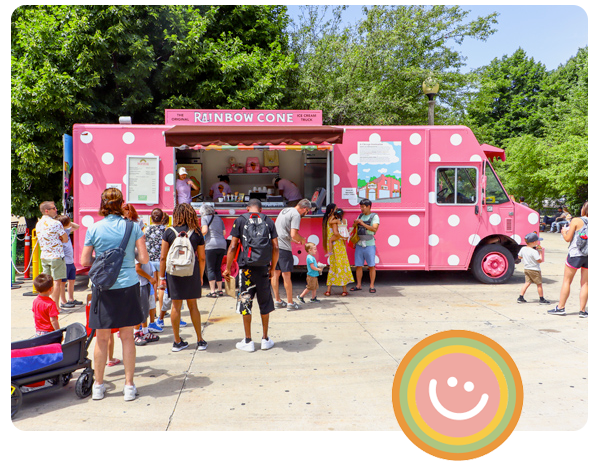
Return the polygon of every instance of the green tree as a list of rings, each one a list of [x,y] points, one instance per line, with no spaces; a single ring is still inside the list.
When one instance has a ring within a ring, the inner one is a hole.
[[[363,7],[364,16],[355,23],[341,28],[343,7],[332,9],[332,19],[326,20],[329,10],[325,7],[310,6],[303,8],[300,24],[291,31],[292,50],[297,58],[299,67],[291,83],[294,107],[322,109],[324,123],[353,125],[382,124],[426,124],[427,102],[421,91],[423,80],[431,75],[442,81],[436,120],[440,123],[450,121],[463,112],[463,94],[468,92],[469,78],[459,71],[465,59],[453,46],[461,44],[466,36],[484,41],[493,33],[492,24],[496,23],[496,13],[470,21],[465,20],[468,12],[459,7],[439,6],[413,6],[395,5]]]
[[[294,65],[285,31],[288,20],[285,6],[118,6],[67,5],[63,6],[23,6],[13,12],[11,27],[11,168],[12,214],[28,216],[39,216],[37,207],[42,200],[59,199],[62,168],[62,134],[70,133],[73,123],[115,123],[120,115],[130,115],[135,123],[155,123],[164,121],[164,108],[275,108],[285,105],[288,80]]]

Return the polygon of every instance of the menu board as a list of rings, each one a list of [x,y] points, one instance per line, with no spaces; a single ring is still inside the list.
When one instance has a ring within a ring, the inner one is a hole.
[[[127,155],[127,189],[126,202],[134,204],[150,204],[148,205],[158,204],[159,200],[159,157],[153,156],[145,156]]]

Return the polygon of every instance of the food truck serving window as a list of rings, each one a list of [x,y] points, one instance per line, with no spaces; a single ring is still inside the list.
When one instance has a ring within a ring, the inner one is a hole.
[[[485,176],[487,177],[487,181],[486,204],[500,204],[510,201],[506,193],[500,183],[494,171],[489,163],[485,163]]]
[[[476,167],[441,167],[437,169],[436,183],[437,189],[437,204],[475,204],[477,201],[477,187],[478,173]]]

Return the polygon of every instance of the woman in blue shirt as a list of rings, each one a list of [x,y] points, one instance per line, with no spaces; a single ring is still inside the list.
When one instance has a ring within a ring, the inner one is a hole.
[[[89,327],[96,330],[96,343],[94,351],[94,371],[95,381],[92,393],[92,399],[97,400],[104,398],[104,370],[107,360],[111,329],[118,327],[122,346],[125,375],[124,397],[127,402],[136,398],[137,391],[133,381],[135,366],[135,349],[133,327],[144,320],[140,302],[139,280],[135,268],[135,248],[138,252],[138,261],[144,265],[149,259],[144,236],[138,224],[134,224],[129,241],[125,249],[126,253],[116,282],[109,290],[100,292],[92,283],[92,300],[90,306]],[[123,217],[123,197],[121,191],[115,188],[108,188],[102,194],[99,214],[105,218],[89,227],[86,234],[81,259],[82,266],[91,266],[93,262],[92,255],[93,251],[98,255],[105,251],[119,246],[124,236],[127,222]]]

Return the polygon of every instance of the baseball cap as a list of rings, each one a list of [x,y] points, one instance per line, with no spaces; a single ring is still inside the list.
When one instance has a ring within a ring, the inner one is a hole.
[[[178,173],[179,175],[183,174],[187,174],[187,171],[185,167],[181,167],[178,169]]]
[[[524,239],[526,243],[531,243],[540,240],[538,235],[534,232],[527,234]]]

